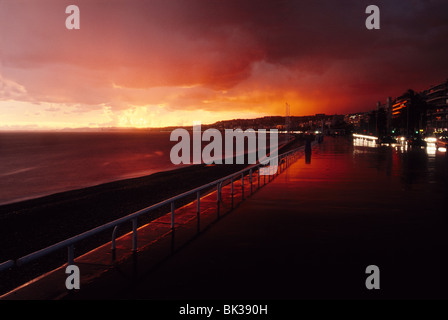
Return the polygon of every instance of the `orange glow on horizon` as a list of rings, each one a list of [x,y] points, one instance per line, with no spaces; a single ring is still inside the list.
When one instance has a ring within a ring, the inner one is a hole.
[[[400,50],[390,50],[402,30],[393,24],[381,31],[381,40],[370,41],[373,33],[366,34],[363,26],[346,14],[350,11],[325,1],[318,5],[304,3],[298,6],[292,1],[249,1],[242,5],[230,1],[219,4],[204,0],[195,1],[187,5],[182,1],[113,1],[105,7],[100,1],[79,0],[82,18],[80,30],[67,30],[64,24],[66,3],[62,1],[25,1],[3,0],[0,12],[0,30],[9,30],[2,33],[2,45],[0,77],[0,130],[120,127],[158,127],[191,125],[195,120],[207,124],[225,120],[285,115],[285,102],[291,106],[290,116],[304,116],[324,113],[329,115],[362,112],[374,109],[378,101],[400,95],[407,88],[419,89],[445,75],[446,50],[432,51],[430,60],[427,51],[419,45],[420,39],[407,35],[402,41],[414,49],[404,58]],[[353,9],[363,13],[362,4],[353,2]],[[397,8],[389,7],[391,18]],[[408,66],[423,66],[420,71]]]

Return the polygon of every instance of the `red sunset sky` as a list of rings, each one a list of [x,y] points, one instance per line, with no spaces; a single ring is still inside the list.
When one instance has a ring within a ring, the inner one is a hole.
[[[220,0],[150,0],[146,1],[54,0],[0,0],[0,129],[48,129],[90,127],[191,125],[194,120],[206,123],[237,118],[249,118],[270,115],[285,115],[285,102],[290,103],[292,115],[308,115],[317,113],[338,114],[375,109],[376,102],[400,95],[408,89],[423,90],[448,78],[448,2],[444,0],[422,1],[414,0],[378,1]],[[377,5],[381,11],[381,30],[367,30],[365,8],[371,4]],[[65,8],[72,3],[80,8],[80,30],[67,30]]]

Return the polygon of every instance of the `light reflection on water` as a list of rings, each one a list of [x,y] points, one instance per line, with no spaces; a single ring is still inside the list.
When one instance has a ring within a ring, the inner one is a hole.
[[[444,147],[437,147],[436,143],[428,142],[426,146],[415,146],[409,145],[407,141],[400,140],[395,144],[388,144],[378,145],[375,141],[355,138],[353,141],[353,148],[352,153],[354,158],[359,157],[363,157],[364,162],[368,156],[369,166],[375,168],[381,171],[385,168],[387,175],[398,176],[405,185],[419,185],[423,188],[428,184],[433,185],[438,184],[442,187],[448,186],[448,156]]]
[[[377,148],[377,144],[375,140],[366,139],[358,138],[354,138],[353,141],[354,146],[363,147]]]

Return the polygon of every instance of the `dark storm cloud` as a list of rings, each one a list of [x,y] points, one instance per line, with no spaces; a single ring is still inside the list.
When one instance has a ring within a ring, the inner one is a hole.
[[[390,95],[397,95],[409,88],[421,89],[448,76],[448,25],[446,17],[448,2],[443,0],[425,1],[373,1],[223,0],[81,1],[75,1],[81,10],[81,30],[74,32],[64,29],[65,7],[74,1],[6,1],[2,3],[1,26],[3,31],[2,58],[4,78],[25,88],[34,100],[98,104],[106,103],[116,108],[125,108],[128,103],[137,104],[167,102],[174,108],[190,108],[201,101],[216,97],[216,92],[231,90],[235,97],[225,97],[224,101],[238,100],[236,94],[250,96],[252,91],[271,90],[265,93],[271,103],[276,95],[283,99],[285,91],[296,90],[299,96],[318,105],[323,92],[334,96],[321,101],[321,105],[339,112],[361,107]],[[368,31],[365,27],[365,8],[372,3],[381,9],[381,30]],[[151,90],[156,87],[192,87],[190,91],[156,97]],[[182,97],[188,97],[188,107]]]

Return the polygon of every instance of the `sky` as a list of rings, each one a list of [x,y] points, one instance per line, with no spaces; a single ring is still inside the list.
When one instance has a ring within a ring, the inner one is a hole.
[[[291,115],[342,114],[372,110],[378,101],[384,102],[388,97],[397,97],[409,89],[422,90],[448,79],[448,2],[444,0],[396,0],[392,1],[334,0],[323,1],[277,0],[103,0],[0,0],[0,130],[118,127],[155,127],[192,125],[193,121],[208,123],[224,120],[285,114],[285,102],[290,105]],[[367,6],[372,4],[380,8],[380,30],[368,30],[365,25]],[[70,30],[65,27],[68,15],[65,11],[68,5],[78,5],[80,12],[80,30]]]

